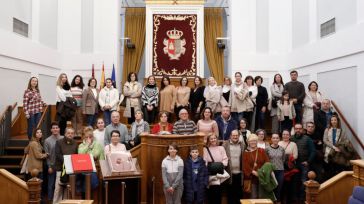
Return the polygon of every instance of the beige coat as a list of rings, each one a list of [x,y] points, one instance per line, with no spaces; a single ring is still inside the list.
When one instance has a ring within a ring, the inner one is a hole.
[[[24,150],[28,152],[28,159],[27,166],[28,172],[30,172],[34,169],[40,170],[38,171],[41,172],[43,171],[43,161],[47,156],[47,155],[42,153],[43,148],[39,142],[34,140],[32,140],[29,144],[26,150]]]
[[[210,107],[211,108],[213,113],[221,112],[223,106],[229,105],[224,98],[223,96],[222,98],[222,90],[221,86],[207,86],[204,91],[204,96],[206,100],[206,107]]]
[[[277,109],[277,116],[279,121],[284,121],[283,104],[282,105],[280,101],[278,101],[277,104],[278,108]],[[290,101],[289,106],[289,119],[291,119],[291,120],[296,117],[296,113],[294,108],[293,101]]]
[[[249,96],[249,91],[247,87],[239,89],[238,93],[237,91],[236,93],[235,90],[236,84],[233,84],[231,88],[231,92],[229,101],[231,108],[231,112],[238,112],[238,113],[247,111],[251,111],[254,107],[253,101],[252,100]]]
[[[136,111],[137,109],[141,110],[141,99],[142,89],[142,85],[138,82],[130,83],[132,82],[126,82],[124,85],[123,89],[124,95],[126,98],[126,107],[123,114],[124,117],[131,118],[131,110],[132,106]]]
[[[96,89],[97,95],[95,96],[91,88],[88,88],[84,90],[82,96],[82,113],[85,114],[89,115],[93,115],[98,113],[98,99],[99,91],[100,90]]]
[[[304,106],[303,108],[303,112],[302,123],[304,128],[306,127],[306,123],[309,122],[314,122],[314,112],[313,108],[314,104],[313,100],[310,94],[308,93],[307,92],[303,102]],[[321,93],[317,91],[316,93],[317,101],[322,103],[323,97]]]
[[[333,143],[332,132],[332,128],[326,128],[324,133],[323,140],[325,146],[324,151],[324,159],[327,163],[328,161],[328,156],[331,151],[331,149],[332,151],[334,146]],[[338,144],[338,143],[345,144],[349,143],[349,141],[347,138],[345,131],[341,129],[337,129],[336,135],[336,139],[335,143]]]

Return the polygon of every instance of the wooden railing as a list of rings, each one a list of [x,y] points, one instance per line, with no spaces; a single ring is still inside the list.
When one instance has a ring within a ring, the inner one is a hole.
[[[27,119],[24,112],[23,107],[24,106],[18,106],[17,109],[17,113],[12,122],[11,127],[11,136],[26,135],[27,131]]]
[[[11,126],[12,120],[12,112],[17,105],[17,103],[13,103],[15,104],[8,106],[0,116],[0,155],[3,155],[4,153],[5,148],[10,137]]]
[[[43,136],[44,134],[44,139],[50,135],[51,135],[50,129],[51,117],[51,105],[49,105],[45,107],[43,111],[40,119],[38,123],[36,128],[41,128],[42,130]]]
[[[339,116],[342,122],[342,125],[346,126],[348,130],[349,130],[353,137],[351,138],[355,139],[356,142],[354,143],[353,141],[352,143],[355,148],[361,156],[362,157],[363,157],[363,153],[364,147],[363,143],[350,124],[344,115],[341,111],[337,104],[333,101],[331,101],[333,108],[334,106],[335,111]]]
[[[0,186],[3,188],[0,192],[0,203],[35,203],[41,203],[41,191],[42,181],[36,177],[39,173],[38,170],[34,170],[31,172],[32,178],[26,182],[17,177],[4,169],[0,169]]]

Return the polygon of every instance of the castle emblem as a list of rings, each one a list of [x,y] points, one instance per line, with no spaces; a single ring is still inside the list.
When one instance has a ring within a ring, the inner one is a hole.
[[[183,36],[183,32],[175,29],[175,28],[172,30],[168,30],[166,33],[169,39],[164,38],[163,44],[166,46],[163,48],[164,54],[168,54],[170,60],[179,60],[181,54],[185,54],[186,48],[184,47],[186,44],[186,43],[185,39],[179,39]]]

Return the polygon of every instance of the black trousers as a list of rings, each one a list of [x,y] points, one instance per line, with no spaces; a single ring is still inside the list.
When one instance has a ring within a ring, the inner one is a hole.
[[[222,186],[220,185],[210,185],[208,191],[208,198],[209,204],[221,204],[222,196]]]
[[[227,188],[228,188],[228,203],[231,204],[240,204],[240,200],[242,197],[242,182],[241,184],[242,174],[240,173],[238,174],[232,174],[232,184],[229,184]]]

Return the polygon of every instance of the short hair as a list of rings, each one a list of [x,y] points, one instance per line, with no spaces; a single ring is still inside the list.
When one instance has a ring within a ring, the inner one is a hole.
[[[274,79],[273,84],[278,83],[276,81],[276,77],[279,76],[280,76],[281,80],[281,84],[283,85],[284,84],[283,79],[281,75],[281,74],[278,73],[274,75]]]
[[[263,132],[264,136],[266,136],[266,131],[263,129],[257,129],[256,132],[257,135],[262,132]]]
[[[231,110],[231,107],[228,105],[226,105],[221,108],[229,108],[227,109]]]
[[[260,76],[256,76],[254,79],[255,84],[259,79],[261,79],[261,83],[263,83],[263,78]]]
[[[95,82],[95,88],[97,86],[97,82],[96,78],[90,78],[88,81],[88,85],[87,83],[88,87],[90,87],[91,81],[94,80]]]
[[[199,150],[197,145],[193,145],[191,146],[190,146],[189,150],[190,152],[194,150]]]
[[[59,123],[57,121],[53,121],[53,123],[52,121],[50,127],[53,128],[51,127],[55,126],[59,127]]]
[[[169,154],[168,151],[170,147],[172,147],[176,150],[177,150],[178,153],[178,146],[176,142],[171,142],[173,143],[168,144],[167,149],[167,154]]]
[[[75,75],[73,79],[72,78],[71,87],[79,87],[81,89],[85,88],[84,87],[83,78],[79,75]],[[75,81],[77,77],[81,78],[80,79],[80,82],[77,86]]]
[[[141,117],[144,117],[144,113],[139,109],[138,109],[133,112],[135,112],[134,114],[135,116],[138,112],[139,113],[143,116]]]
[[[71,131],[75,132],[75,129],[71,127],[66,127],[65,129],[65,133],[69,131]]]
[[[239,120],[238,129],[240,129],[240,125],[241,121],[244,121],[246,125],[246,129],[248,129],[248,124],[249,126],[247,119],[243,118],[242,118]]]
[[[187,109],[183,108],[179,111],[178,115],[182,114],[183,110],[184,111],[188,113]]]
[[[149,80],[150,78],[154,78],[154,83],[156,84],[155,76],[151,75],[149,76],[148,77],[146,83],[149,84]]]
[[[230,77],[229,76],[225,76],[224,79],[224,81],[228,80],[231,86],[232,82],[232,81]]]
[[[247,80],[250,80],[248,79],[252,80],[252,85],[254,85],[254,80],[252,76],[248,75],[248,77],[247,75],[244,81],[246,84]]]
[[[186,77],[182,77],[180,80],[180,84],[182,87],[182,82],[185,78],[186,80],[186,87],[188,84],[188,78]]]
[[[315,128],[315,123],[311,121],[307,121],[309,122],[306,122],[306,128],[308,124],[310,124],[314,125]]]
[[[317,82],[315,81],[311,81],[308,86],[308,90],[310,91],[310,87],[312,84],[316,84],[317,89],[318,91],[318,87],[319,87]]]
[[[37,77],[34,76],[29,79],[29,80],[27,89],[31,90],[32,89],[31,84],[32,79],[37,79],[37,84],[35,88],[39,93],[39,81]]]
[[[293,126],[296,127],[298,125],[300,125],[303,129],[303,125],[301,123],[297,123]]]
[[[294,74],[298,74],[298,72],[296,70],[292,70],[290,73],[290,75],[296,73]]]
[[[105,82],[109,80],[112,82],[113,82],[111,78],[107,78],[106,77]]]
[[[110,134],[110,139],[114,133],[118,134],[118,137],[122,136],[121,135],[119,130],[112,130]]]
[[[83,129],[83,133],[82,136],[83,134],[83,139],[84,139],[87,133],[91,133],[93,136],[93,128],[89,126],[88,126]]]
[[[112,110],[110,114],[111,115],[114,113],[118,113],[119,117],[120,116],[120,112],[116,110]]]
[[[237,129],[233,129],[235,130],[232,130],[230,135],[232,135],[234,133],[240,134],[239,133]]]
[[[131,77],[134,73],[135,79],[135,81],[138,81],[138,77],[136,73],[135,72],[131,72],[128,74],[127,81],[130,82],[131,82]]]
[[[241,72],[235,72],[234,76],[236,77],[237,74],[241,75],[239,76],[242,77],[242,76]]]
[[[290,136],[291,134],[291,133],[289,129],[284,129],[282,130],[282,134],[283,136],[283,132],[288,132]]]

